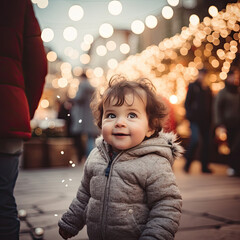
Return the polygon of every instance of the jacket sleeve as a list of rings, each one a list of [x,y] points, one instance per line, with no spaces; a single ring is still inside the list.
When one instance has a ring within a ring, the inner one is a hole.
[[[175,181],[175,177],[169,162],[166,158],[161,158],[156,161],[154,169],[154,172],[149,173],[146,186],[148,206],[150,210],[148,221],[142,234],[139,240],[173,240],[176,232],[177,232],[181,215],[182,200],[180,192],[178,187]]]
[[[87,161],[84,168],[84,170],[83,177],[81,183],[76,196],[70,205],[69,209],[65,212],[61,218],[58,223],[59,227],[70,233],[74,236],[77,235],[80,230],[84,227],[85,223],[85,216],[86,210],[90,196],[89,185],[90,179],[88,176],[87,165]]]
[[[23,59],[23,70],[25,82],[25,90],[28,101],[30,113],[30,117],[33,118],[35,111],[37,107],[42,94],[45,81],[45,77],[47,73],[47,62],[45,50],[43,44],[41,37],[41,31],[37,20],[34,13],[32,5],[30,0],[28,0],[27,7],[25,14],[24,36]]]

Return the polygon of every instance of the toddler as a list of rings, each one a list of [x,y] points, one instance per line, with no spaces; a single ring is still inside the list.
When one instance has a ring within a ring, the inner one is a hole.
[[[90,154],[85,164],[83,177],[75,199],[72,202],[68,210],[59,221],[59,233],[65,240],[77,234],[86,224],[89,240],[167,240],[173,239],[178,227],[181,214],[182,199],[172,169],[172,165],[176,157],[181,154],[183,148],[176,142],[176,136],[172,133],[164,133],[162,129],[162,121],[165,116],[165,107],[157,98],[152,83],[146,79],[141,79],[134,81],[129,81],[122,76],[117,75],[110,80],[108,87],[99,99],[96,94],[91,106],[98,126],[101,130],[102,135],[96,141],[96,146]]]

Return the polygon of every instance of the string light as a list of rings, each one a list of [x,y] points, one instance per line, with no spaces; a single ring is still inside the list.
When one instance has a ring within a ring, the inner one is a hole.
[[[136,34],[140,34],[144,31],[145,27],[145,26],[143,22],[139,20],[136,20],[132,22],[131,27],[132,32]]]
[[[68,14],[69,14],[69,18],[74,21],[78,21],[82,19],[84,15],[84,11],[82,7],[78,5],[74,5],[70,7]]]
[[[82,54],[80,57],[80,62],[83,64],[88,64],[89,63],[91,58],[90,57],[88,54]]]
[[[171,19],[173,17],[173,13],[174,13],[172,8],[169,6],[165,6],[164,8],[163,6],[162,12],[162,16],[166,19]]]
[[[101,37],[102,36],[104,38],[108,38],[112,36],[114,31],[114,30],[111,24],[107,23],[105,23],[101,25],[99,29],[99,33]]]
[[[72,41],[76,39],[77,37],[77,31],[74,27],[70,26],[68,27],[66,27],[63,32],[63,36],[65,40],[70,41]]]
[[[120,1],[114,0],[110,2],[109,1],[108,7],[109,13],[113,15],[119,15],[122,11],[122,5]]]
[[[146,17],[145,22],[145,23],[148,28],[152,29],[156,27],[158,23],[158,21],[156,17],[152,15],[150,15]]]
[[[48,42],[52,41],[54,37],[54,33],[52,29],[50,28],[44,28],[42,31],[41,36],[42,40],[47,43]]]
[[[130,79],[146,76],[154,83],[157,89],[158,93],[162,95],[171,101],[178,104],[183,102],[185,98],[188,83],[195,80],[198,75],[198,70],[204,66],[208,68],[211,74],[209,78],[209,85],[214,90],[222,88],[222,82],[227,78],[227,74],[237,54],[240,41],[239,27],[240,15],[240,8],[239,4],[228,4],[225,10],[219,12],[213,5],[209,9],[212,19],[206,16],[201,24],[197,15],[192,16],[189,27],[183,27],[181,33],[169,38],[164,39],[158,46],[154,45],[150,46],[139,54],[131,56],[118,64],[117,68],[109,70],[108,77],[114,74],[125,74]],[[194,51],[191,47],[194,46]]]
[[[56,61],[57,57],[57,56],[56,52],[52,51],[51,51],[47,53],[47,59],[49,62],[53,62]]]

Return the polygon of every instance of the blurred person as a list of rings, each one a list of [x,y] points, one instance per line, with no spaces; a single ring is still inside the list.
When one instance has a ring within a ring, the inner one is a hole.
[[[193,82],[189,84],[187,93],[185,101],[186,117],[189,120],[190,124],[191,133],[190,140],[184,155],[186,162],[184,168],[185,172],[189,172],[191,164],[196,154],[197,149],[200,143],[200,155],[201,169],[203,173],[209,173],[213,172],[208,168],[208,166],[210,155],[210,140],[211,136],[212,116],[212,93],[210,89],[206,83],[206,79],[207,69],[200,69],[198,78]]]
[[[165,105],[156,97],[153,85],[146,79],[141,79],[134,81],[130,81],[118,75],[110,80],[109,86],[104,93],[91,104],[97,124],[101,130],[102,135],[96,141],[97,146],[93,149],[84,166],[84,174],[76,197],[72,202],[68,210],[59,221],[59,233],[65,240],[77,234],[86,224],[89,240],[111,239],[116,240],[164,239],[173,240],[178,228],[181,215],[182,198],[173,173],[172,166],[176,157],[181,154],[182,148],[176,141],[176,134],[162,131],[162,121],[165,116]]]
[[[58,101],[59,107],[58,114],[57,118],[59,119],[63,119],[65,122],[66,130],[66,134],[68,138],[70,135],[71,118],[70,112],[71,110],[72,105],[71,100],[67,99],[66,100],[62,102]]]
[[[229,168],[227,172],[228,176],[236,176],[234,175],[240,176],[240,132],[240,91],[239,84],[240,72],[237,68],[235,71],[230,71],[225,82],[225,87],[219,91],[215,98],[214,105],[214,110],[215,122],[216,130],[215,128],[216,137],[221,139],[220,133],[222,132],[226,136],[228,145],[230,149],[229,158]]]
[[[90,152],[95,146],[95,139],[99,133],[97,126],[94,123],[92,112],[90,108],[90,102],[95,89],[90,83],[84,71],[80,79],[81,80],[78,89],[77,93],[74,99],[71,100],[72,104],[72,107],[70,111],[71,124],[69,130],[70,128],[70,134],[74,140],[74,145],[76,150],[79,164],[85,157],[87,157]],[[87,137],[86,141],[85,142],[84,137]]]
[[[1,104],[0,109],[1,113],[0,124],[0,240],[15,240],[19,239],[19,229],[20,225],[14,193],[14,189],[18,174],[19,159],[23,149],[23,141],[30,139],[31,135],[30,120],[33,116],[39,102],[43,89],[47,72],[47,63],[46,56],[41,36],[41,31],[33,10],[32,4],[30,0],[2,0],[0,11],[0,29],[1,33],[0,48],[0,100]]]

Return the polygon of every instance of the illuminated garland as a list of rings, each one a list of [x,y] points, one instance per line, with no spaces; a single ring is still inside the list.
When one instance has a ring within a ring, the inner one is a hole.
[[[178,98],[177,103],[181,103],[184,99],[186,94],[186,88],[189,82],[194,81],[198,75],[198,70],[204,66],[209,71],[208,78],[209,84],[213,91],[219,91],[223,86],[223,80],[225,80],[228,72],[239,51],[240,35],[239,31],[240,13],[240,3],[236,3],[227,5],[226,9],[216,13],[212,18],[208,17],[204,18],[203,22],[195,25],[191,24],[187,27],[183,27],[181,33],[169,38],[164,39],[158,46],[154,45],[147,47],[145,50],[138,54],[130,56],[125,60],[119,63],[118,67],[113,70],[109,70],[107,76],[108,80],[114,74],[124,74],[130,79],[141,77],[147,77],[153,81],[159,93],[169,99],[174,96]]]

